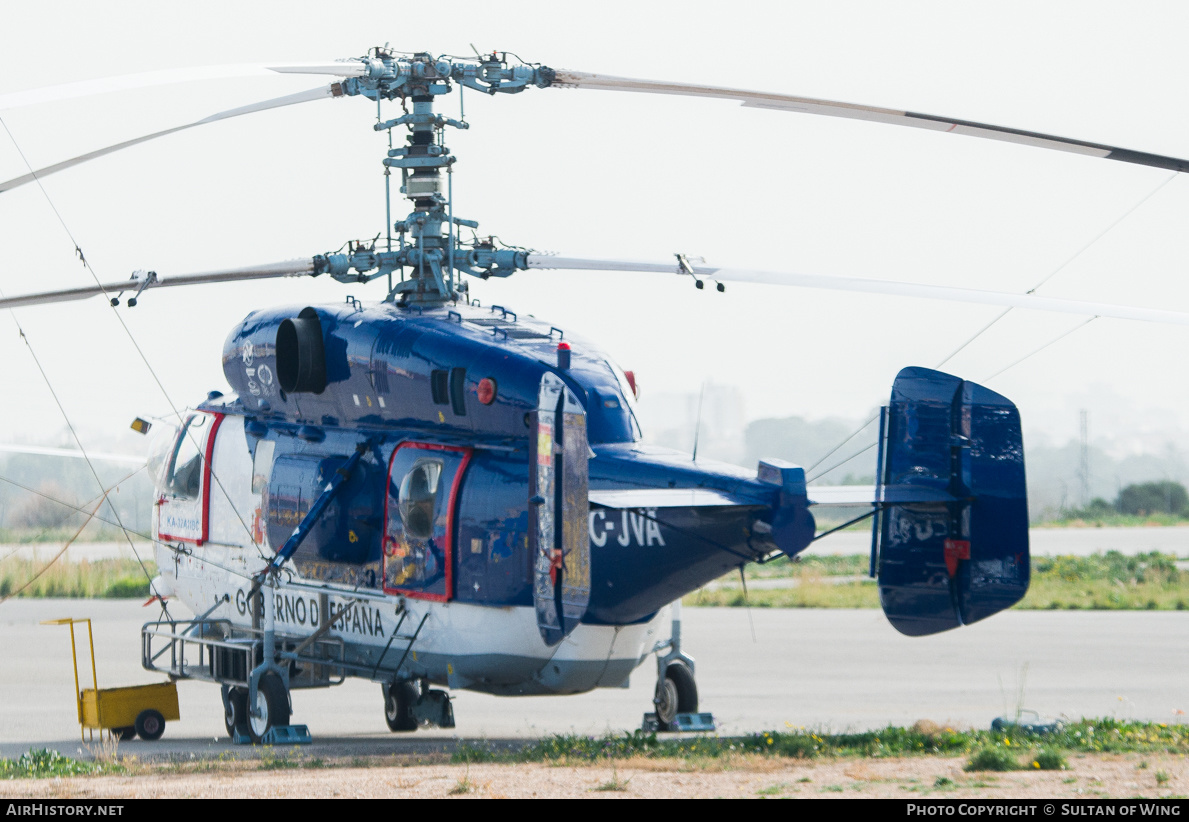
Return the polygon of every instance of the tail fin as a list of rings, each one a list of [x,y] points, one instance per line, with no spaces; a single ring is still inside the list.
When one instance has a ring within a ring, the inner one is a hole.
[[[1018,602],[1027,591],[1030,572],[1023,444],[1019,412],[1011,401],[979,385],[937,371],[913,367],[899,372],[881,424],[881,446],[876,493],[879,509],[873,535],[873,558],[878,569],[881,605],[892,626],[906,635],[928,635],[981,620]]]

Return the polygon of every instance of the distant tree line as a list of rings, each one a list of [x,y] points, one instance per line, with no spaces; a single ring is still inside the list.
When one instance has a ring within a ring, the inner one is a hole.
[[[1085,508],[1068,511],[1070,516],[1085,518],[1097,518],[1117,514],[1137,516],[1147,516],[1161,514],[1189,519],[1189,493],[1182,484],[1168,480],[1128,485],[1121,489],[1113,503],[1100,497],[1092,499]]]

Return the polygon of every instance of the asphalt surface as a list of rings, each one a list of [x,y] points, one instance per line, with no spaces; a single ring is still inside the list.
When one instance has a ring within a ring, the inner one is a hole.
[[[920,719],[984,728],[996,717],[1025,707],[1049,716],[1111,716],[1167,722],[1184,722],[1188,710],[1189,614],[1181,612],[1009,612],[970,627],[932,637],[910,638],[899,635],[877,610],[684,609],[686,651],[695,657],[702,710],[713,712],[724,735],[800,726],[836,731],[908,724]],[[42,620],[69,616],[93,618],[99,687],[141,684],[163,679],[139,667],[139,627],[156,614],[133,601],[10,600],[0,605],[0,756],[13,757],[31,748],[49,747],[71,755],[86,754],[97,746],[81,742],[75,711],[68,628],[37,624]],[[316,741],[308,753],[319,756],[424,751],[452,744],[455,739],[521,740],[557,733],[599,734],[637,729],[650,704],[656,669],[650,660],[633,675],[631,687],[566,697],[502,698],[464,692],[455,693],[456,729],[393,735],[384,724],[379,685],[355,681],[325,690],[294,692],[294,722],[307,724]],[[181,721],[169,724],[160,742],[121,742],[119,750],[143,757],[246,754],[225,738],[218,688],[210,683],[180,682]],[[80,632],[80,677],[90,686],[90,664]]]

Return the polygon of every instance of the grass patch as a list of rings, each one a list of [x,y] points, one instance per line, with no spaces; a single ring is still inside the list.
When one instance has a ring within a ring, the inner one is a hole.
[[[1032,760],[1031,765],[1033,768],[1041,770],[1068,770],[1068,761],[1059,750],[1049,747],[1041,749]]]
[[[1033,562],[1033,576],[1029,592],[1018,607],[1036,609],[1152,610],[1184,610],[1189,607],[1189,598],[1186,594],[1189,572],[1177,569],[1175,556],[1154,552],[1126,556],[1115,550],[1086,557],[1065,556],[1036,558]]]
[[[1189,520],[1174,514],[1158,513],[1143,515],[1124,514],[1103,511],[1099,512],[1080,512],[1082,516],[1075,516],[1035,523],[1032,527],[1058,528],[1069,527],[1161,527],[1182,526],[1189,524]]]
[[[854,554],[820,555],[814,554],[791,560],[784,556],[762,565],[747,566],[747,579],[760,579],[794,577],[805,575],[832,576],[853,576],[866,575],[869,569],[869,556]],[[734,578],[739,577],[735,571]]]
[[[303,761],[297,757],[291,756],[286,753],[278,754],[269,747],[266,747],[262,752],[258,769],[263,771],[297,769],[303,767]]]
[[[478,791],[478,785],[471,780],[469,776],[469,766],[466,772],[462,778],[456,781],[455,785],[447,791],[447,795],[464,795]]]
[[[126,770],[118,763],[113,761],[95,762],[86,762],[62,756],[59,752],[47,749],[30,750],[15,760],[0,758],[0,779],[33,778],[50,778],[105,773],[122,773]]]
[[[795,588],[779,589],[749,589],[745,598],[742,587],[732,586],[710,590],[702,589],[683,598],[683,604],[696,607],[739,607],[746,606],[764,608],[879,608],[879,593],[874,581],[851,582],[835,585],[819,578],[802,580]]]
[[[998,771],[996,772],[1019,770],[1020,766],[1016,755],[1005,748],[995,747],[986,747],[975,752],[970,758],[964,767],[965,771]]]
[[[69,562],[59,560],[16,596],[25,597],[88,598],[139,598],[148,596],[149,580],[135,559],[121,559]],[[27,559],[13,556],[0,562],[0,597],[10,596],[45,568],[50,556],[43,559]],[[146,560],[145,565],[150,575],[157,575],[157,567],[152,561]]]
[[[627,791],[631,779],[621,779],[614,772],[612,778],[590,790],[597,792],[622,792]]]
[[[627,790],[631,779],[622,779],[618,773],[615,759],[610,759],[611,771],[612,771],[610,779],[591,789],[596,792],[623,792]]]
[[[1189,571],[1178,569],[1175,556],[1156,552],[1132,555],[1112,551],[1084,557],[1064,556],[1035,558],[1032,563],[1030,590],[1017,608],[1043,610],[1089,609],[1096,610],[1189,610]],[[748,568],[748,579],[789,579],[791,587],[772,589],[750,589],[746,599],[735,572],[720,578],[715,589],[703,589],[686,596],[682,602],[691,606],[813,608],[879,608],[878,588],[874,580],[863,578],[867,571],[868,557],[849,554],[845,556],[810,556],[797,563],[784,558],[765,565]]]
[[[891,757],[935,754],[971,757],[998,757],[1017,770],[1024,756],[1039,769],[1060,769],[1070,754],[1151,752],[1189,754],[1189,726],[1101,719],[1081,720],[1043,737],[1016,728],[1008,731],[959,730],[922,722],[911,728],[892,727],[870,732],[833,734],[801,729],[765,732],[743,737],[664,737],[639,731],[601,736],[556,735],[515,747],[496,747],[487,743],[461,742],[450,757],[453,763],[500,762],[595,763],[639,757],[650,759],[679,759],[705,765],[730,761],[731,757],[756,756],[807,759],[822,757]],[[978,770],[1000,770],[980,758]]]
[[[0,544],[9,545],[58,544],[60,545],[73,537],[78,529],[78,518],[71,524],[48,527],[0,527]],[[93,519],[83,529],[76,542],[80,543],[101,542],[125,542],[127,538],[119,527]],[[149,542],[148,536],[133,532],[133,536],[137,542]],[[82,514],[73,516],[86,516]]]

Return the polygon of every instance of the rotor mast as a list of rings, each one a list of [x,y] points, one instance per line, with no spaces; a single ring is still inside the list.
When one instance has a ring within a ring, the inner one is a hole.
[[[378,252],[373,249],[354,248],[348,253],[316,257],[316,267],[343,282],[367,281],[400,269],[409,273],[388,294],[388,299],[406,304],[431,305],[457,299],[467,289],[455,272],[485,277],[510,275],[515,270],[527,268],[527,251],[495,248],[491,242],[462,246],[455,227],[477,228],[479,223],[454,217],[449,184],[443,193],[442,172],[449,174],[456,159],[445,144],[445,128],[469,129],[469,124],[434,112],[435,97],[449,93],[455,83],[489,94],[518,93],[531,85],[543,88],[552,84],[556,72],[544,66],[509,65],[506,54],[492,53],[472,60],[432,56],[425,52],[400,57],[378,47],[363,61],[367,74],[346,79],[338,86],[343,95],[360,95],[375,100],[401,100],[404,115],[375,124],[377,132],[404,126],[408,131],[406,144],[389,150],[383,162],[388,169],[401,169],[401,193],[412,203],[413,212],[392,226],[401,239],[399,250]]]

